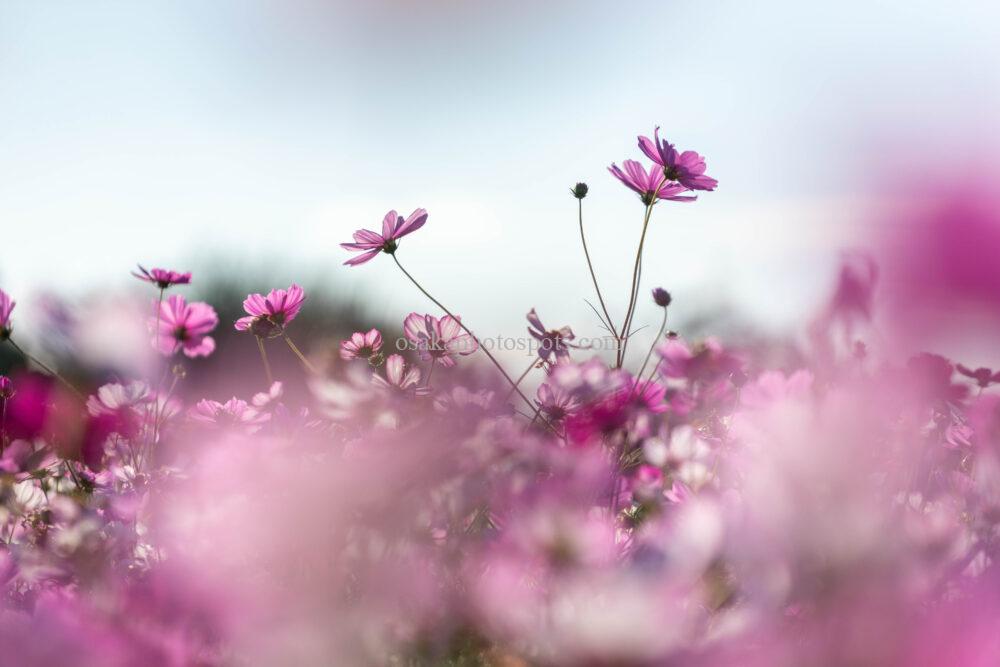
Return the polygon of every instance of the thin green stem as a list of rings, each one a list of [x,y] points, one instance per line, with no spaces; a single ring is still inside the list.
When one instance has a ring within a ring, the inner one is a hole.
[[[80,399],[84,399],[85,397],[82,392],[78,390],[75,386],[54,370],[36,358],[29,354],[16,344],[12,338],[8,338],[7,342],[19,353],[27,360],[35,364],[48,374],[59,381]]]
[[[455,320],[463,330],[475,340],[479,349],[483,351],[489,359],[513,389],[527,405],[533,409],[534,405],[532,403],[503,368],[491,352],[482,345],[477,337],[465,324],[440,302],[424,289],[416,279],[403,267],[394,253],[391,255],[396,264],[401,271],[414,285],[421,292],[444,312]]]
[[[269,388],[274,382],[272,372],[264,345],[263,340],[260,336],[255,336],[259,351],[261,357]]]
[[[601,292],[592,263],[585,237],[582,214],[582,199],[578,199],[578,212],[580,235],[583,248],[589,272],[607,324],[610,329],[614,330],[614,326]]]
[[[145,457],[144,458],[141,446],[140,448],[140,460],[147,460],[151,455],[153,446],[158,443],[159,432],[164,420],[165,415],[169,402],[172,397],[181,376],[174,372],[171,384],[166,393],[161,400],[159,393],[160,386],[157,389],[157,393],[155,397],[153,417],[153,431],[151,440],[149,440],[146,449]],[[162,379],[160,384],[162,387]]]
[[[637,296],[640,263],[652,210],[655,203],[655,198],[646,208],[640,240],[634,264],[629,303],[619,337],[619,348],[617,352],[616,363],[617,369],[622,367],[624,360],[624,348],[629,326],[634,312]]]
[[[311,373],[318,375],[319,371],[305,356],[290,338],[283,332],[281,335],[288,346],[299,359],[307,370]]]
[[[537,359],[533,359],[530,364],[524,372],[519,376],[515,382],[515,386],[519,386],[520,384],[530,372],[538,363]],[[514,392],[513,387],[506,395],[504,401],[506,402],[511,396]]]

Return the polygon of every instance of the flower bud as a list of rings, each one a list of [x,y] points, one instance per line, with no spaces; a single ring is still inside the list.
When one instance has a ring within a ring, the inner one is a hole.
[[[8,376],[0,375],[0,398],[5,400],[10,398],[14,395],[15,391],[13,383]]]
[[[664,289],[659,287],[652,290],[653,301],[659,306],[664,308],[670,305],[672,298],[670,294]]]
[[[584,183],[581,182],[576,184],[574,188],[571,189],[571,192],[575,198],[582,200],[587,195],[589,190],[588,186]]]

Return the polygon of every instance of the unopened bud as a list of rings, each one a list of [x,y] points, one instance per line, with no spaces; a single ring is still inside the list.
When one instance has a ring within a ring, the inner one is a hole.
[[[671,294],[661,287],[657,287],[652,292],[653,299],[656,304],[661,307],[665,307],[669,306],[672,300]]]

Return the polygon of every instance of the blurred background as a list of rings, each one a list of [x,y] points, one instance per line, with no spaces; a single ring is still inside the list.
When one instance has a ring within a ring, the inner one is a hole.
[[[744,330],[782,336],[801,329],[833,287],[841,249],[869,244],[874,218],[893,200],[891,181],[907,177],[934,189],[941,174],[996,148],[1000,100],[998,3],[924,1],[807,3],[790,0],[626,3],[568,2],[221,0],[214,2],[48,2],[3,0],[0,17],[0,285],[17,298],[21,329],[48,327],[37,313],[48,291],[72,298],[97,291],[147,289],[127,275],[136,262],[196,272],[189,296],[211,297],[227,329],[245,293],[300,282],[319,300],[348,305],[343,318],[310,325],[349,330],[358,323],[400,322],[410,310],[433,310],[384,258],[350,270],[338,245],[359,227],[377,228],[386,210],[429,209],[429,224],[403,242],[400,257],[425,286],[484,336],[522,336],[526,311],[534,306],[548,326],[572,325],[579,336],[600,335],[577,231],[576,204],[567,190],[578,180],[591,185],[584,212],[596,268],[614,318],[624,312],[642,205],[605,171],[609,162],[640,157],[634,139],[659,124],[672,143],[702,153],[721,186],[692,205],[660,204],[651,225],[638,325],[658,323],[647,289],[659,284],[673,292],[672,322],[684,332]]]

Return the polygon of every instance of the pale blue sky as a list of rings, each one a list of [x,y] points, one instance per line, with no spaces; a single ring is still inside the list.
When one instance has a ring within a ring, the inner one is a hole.
[[[358,227],[376,227],[388,208],[430,210],[428,226],[404,242],[400,258],[484,335],[518,332],[531,305],[552,325],[572,323],[583,336],[597,331],[583,298],[591,298],[568,187],[580,179],[591,184],[587,220],[597,265],[616,314],[623,309],[642,207],[604,171],[609,162],[638,156],[634,136],[660,124],[671,141],[704,154],[721,187],[692,205],[662,205],[655,213],[644,280],[673,290],[680,318],[720,304],[738,304],[739,313],[775,330],[796,325],[829,284],[838,247],[860,243],[857,214],[871,198],[871,153],[914,141],[926,142],[930,175],[935,151],[963,149],[962,125],[979,117],[997,128],[999,48],[993,43],[1000,13],[996,3],[907,1],[822,3],[782,0],[751,2],[389,2],[341,3],[295,0],[196,2],[0,2],[0,284],[29,308],[31,293],[45,287],[75,292],[98,286],[125,286],[134,262],[201,270],[217,254],[235,258],[249,290],[267,288],[260,276],[306,280],[320,272],[340,291],[371,301],[374,311],[395,317],[426,307],[385,260],[348,270],[339,243]]]

